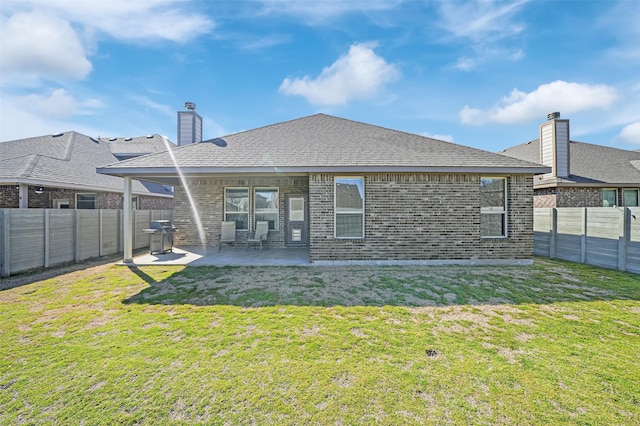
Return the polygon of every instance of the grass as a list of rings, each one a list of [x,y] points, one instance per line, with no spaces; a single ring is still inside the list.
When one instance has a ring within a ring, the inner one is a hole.
[[[346,267],[340,268],[296,267],[158,267],[130,268],[105,265],[68,273],[0,292],[0,424],[338,424],[552,424],[605,425],[640,424],[640,276],[546,259],[536,259],[534,267]]]

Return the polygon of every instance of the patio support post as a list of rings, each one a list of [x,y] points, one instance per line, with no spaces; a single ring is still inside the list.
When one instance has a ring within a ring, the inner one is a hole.
[[[132,217],[131,213],[132,209],[132,178],[125,175],[124,180],[123,216],[123,247],[124,255],[123,262],[125,263],[132,262]]]

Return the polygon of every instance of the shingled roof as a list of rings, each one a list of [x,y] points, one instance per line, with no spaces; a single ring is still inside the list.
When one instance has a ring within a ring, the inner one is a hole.
[[[599,186],[607,185],[618,186],[640,186],[640,152],[633,151],[574,141],[570,141],[570,174],[568,178],[560,178],[540,180],[535,179],[534,186],[554,184],[568,185],[575,184],[585,185],[591,184]],[[538,138],[529,142],[509,148],[500,152],[501,154],[522,160],[536,162],[540,161],[540,143]]]
[[[150,134],[150,135],[135,137],[119,137],[101,138],[101,141],[108,141],[113,155],[120,159],[130,158],[143,155],[165,151],[175,145],[165,137],[158,134]]]
[[[309,116],[177,148],[170,152],[164,152],[136,158],[100,168],[98,172],[120,176],[129,175],[169,176],[176,173],[176,163],[185,174],[219,173],[318,172],[446,172],[505,173],[545,173],[551,169],[532,162],[528,162],[481,150],[417,135],[321,114]]]
[[[74,131],[4,142],[0,143],[0,183],[24,183],[33,185],[52,186],[74,189],[83,189],[97,191],[122,192],[124,186],[121,178],[96,173],[96,167],[111,163],[117,160],[111,150],[111,144],[107,141],[93,138]],[[171,191],[164,186],[147,182],[133,181],[133,192],[139,194],[172,196]]]

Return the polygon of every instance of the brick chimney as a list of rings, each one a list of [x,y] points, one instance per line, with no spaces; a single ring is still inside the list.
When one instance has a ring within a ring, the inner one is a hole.
[[[552,173],[543,175],[543,178],[568,178],[570,173],[570,146],[569,123],[569,119],[560,119],[560,112],[554,112],[547,115],[547,121],[540,125],[540,162],[544,165],[552,168]]]
[[[187,144],[197,143],[202,141],[202,117],[195,111],[196,107],[196,104],[192,102],[185,102],[185,111],[178,111],[177,122],[177,141],[178,146],[189,145]]]

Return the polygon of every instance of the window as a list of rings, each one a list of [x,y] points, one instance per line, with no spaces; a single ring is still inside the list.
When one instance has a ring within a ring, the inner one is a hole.
[[[617,193],[617,189],[603,189],[603,207],[614,207],[618,204],[617,201],[618,198]]]
[[[480,181],[481,220],[481,237],[491,238],[507,236],[507,182],[506,178],[492,178],[482,177]]]
[[[236,230],[248,230],[249,218],[249,192],[248,188],[225,188],[225,221],[236,221]]]
[[[97,194],[93,193],[94,194],[76,194],[76,209],[96,209],[97,199]]]
[[[131,203],[132,210],[138,210],[138,198],[137,196],[133,196],[132,199],[132,205]]]
[[[342,178],[335,178],[334,198],[335,202],[335,238],[364,238],[364,177],[352,177],[346,178]]]
[[[633,207],[638,206],[638,190],[636,189],[624,189],[623,192],[623,206],[628,207]]]
[[[270,230],[278,230],[279,212],[278,208],[279,204],[278,188],[256,188],[254,194],[254,209],[255,221],[266,221],[269,223],[268,228]]]

